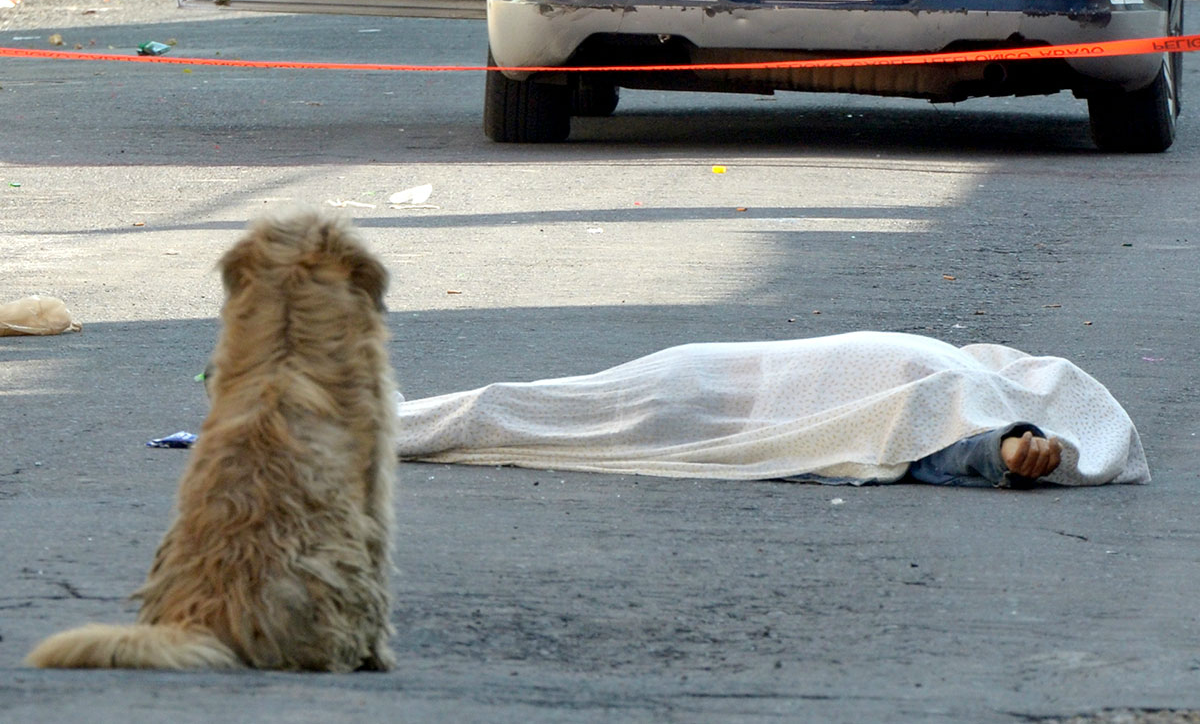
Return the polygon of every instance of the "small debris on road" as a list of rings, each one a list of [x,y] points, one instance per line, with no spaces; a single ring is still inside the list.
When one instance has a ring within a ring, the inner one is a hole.
[[[159,448],[171,448],[176,449],[189,448],[199,437],[195,434],[184,431],[179,431],[170,435],[160,438],[153,439],[147,442],[145,446]]]
[[[432,184],[427,184],[410,188],[394,193],[388,199],[389,203],[395,205],[414,205],[423,204],[430,198],[433,189]]]

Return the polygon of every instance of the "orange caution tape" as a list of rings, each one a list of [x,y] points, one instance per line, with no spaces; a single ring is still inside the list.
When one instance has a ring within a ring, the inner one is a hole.
[[[1188,52],[1200,50],[1200,34],[1076,44],[977,51],[946,52],[942,53],[766,62],[584,67],[542,66],[450,66],[270,61],[110,54],[0,47],[0,56],[49,59],[161,63],[183,65],[258,68],[422,72],[452,72],[502,70],[516,72],[564,72],[690,71],[703,70],[813,68],[1036,60],[1093,57],[1110,57],[1169,52]]]

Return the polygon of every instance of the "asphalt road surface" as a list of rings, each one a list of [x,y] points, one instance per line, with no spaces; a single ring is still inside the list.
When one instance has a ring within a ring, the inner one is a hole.
[[[0,721],[398,721],[620,721],[1021,722],[1063,718],[1183,720],[1200,705],[1200,581],[1198,273],[1200,169],[1200,60],[1186,58],[1180,138],[1166,155],[1106,156],[1089,145],[1085,104],[1066,95],[933,106],[917,101],[795,94],[771,98],[626,92],[615,117],[578,121],[570,143],[536,147],[491,145],[481,134],[482,76],[238,69],[10,59],[0,62],[0,303],[37,293],[62,297],[85,325],[79,334],[0,341]],[[146,448],[147,439],[199,427],[207,405],[195,381],[216,335],[220,288],[211,266],[255,214],[288,202],[374,204],[346,208],[394,273],[389,302],[393,361],[409,398],[506,381],[591,372],[679,342],[789,338],[870,329],[924,333],[953,343],[994,342],[1071,358],[1111,388],[1139,426],[1155,479],[1147,486],[1007,491],[901,485],[857,488],[680,480],[410,464],[400,466],[394,620],[399,667],[389,674],[321,675],[32,671],[20,662],[35,640],[79,621],[132,621],[127,595],[141,582],[167,521],[186,452]],[[58,33],[67,47],[127,52],[145,40],[174,41],[171,55],[350,62],[481,63],[485,54],[482,22],[191,12],[130,0],[27,3],[0,13],[0,46],[44,47]],[[389,209],[388,194],[430,182],[432,208]]]

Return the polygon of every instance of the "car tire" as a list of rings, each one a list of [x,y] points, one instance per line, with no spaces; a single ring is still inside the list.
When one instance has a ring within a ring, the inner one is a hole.
[[[1110,93],[1090,97],[1088,101],[1092,139],[1101,150],[1116,152],[1149,153],[1166,151],[1172,144],[1175,138],[1177,114],[1176,89],[1169,61],[1164,60],[1162,71],[1151,85],[1138,91]]]
[[[1181,53],[1164,54],[1161,71],[1155,81],[1145,88],[1131,92],[1114,92],[1097,95],[1087,99],[1093,142],[1102,150],[1116,152],[1151,153],[1166,151],[1174,141],[1180,107]],[[1174,0],[1169,4],[1168,19],[1168,34],[1174,36],[1182,34],[1183,14],[1183,0]]]
[[[571,115],[586,117],[606,117],[612,115],[619,102],[619,88],[611,83],[597,82],[591,82],[580,80],[573,84],[571,99]]]
[[[494,141],[504,143],[543,143],[564,141],[569,136],[571,101],[568,86],[536,82],[532,80],[514,81],[498,71],[486,71],[484,110],[483,121],[485,136]],[[492,68],[495,64],[489,49],[488,66]]]

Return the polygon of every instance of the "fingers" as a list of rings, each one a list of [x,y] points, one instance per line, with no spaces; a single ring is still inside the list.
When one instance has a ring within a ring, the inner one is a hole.
[[[1032,432],[1026,432],[1022,437],[1022,447],[1025,453],[1019,464],[1018,474],[1031,478],[1037,478],[1041,476],[1046,464],[1045,458],[1048,451],[1045,438],[1033,437]]]
[[[1001,447],[1001,456],[1009,471],[1019,475],[1024,475],[1023,471],[1028,457],[1032,436],[1028,432],[1020,437],[1007,437],[1002,440]]]
[[[1062,443],[1056,438],[1050,439],[1035,436],[1031,431],[1027,431],[1019,438],[1007,438],[1002,443],[1002,457],[1009,470],[1019,476],[1030,478],[1040,478],[1054,471],[1061,462]]]

